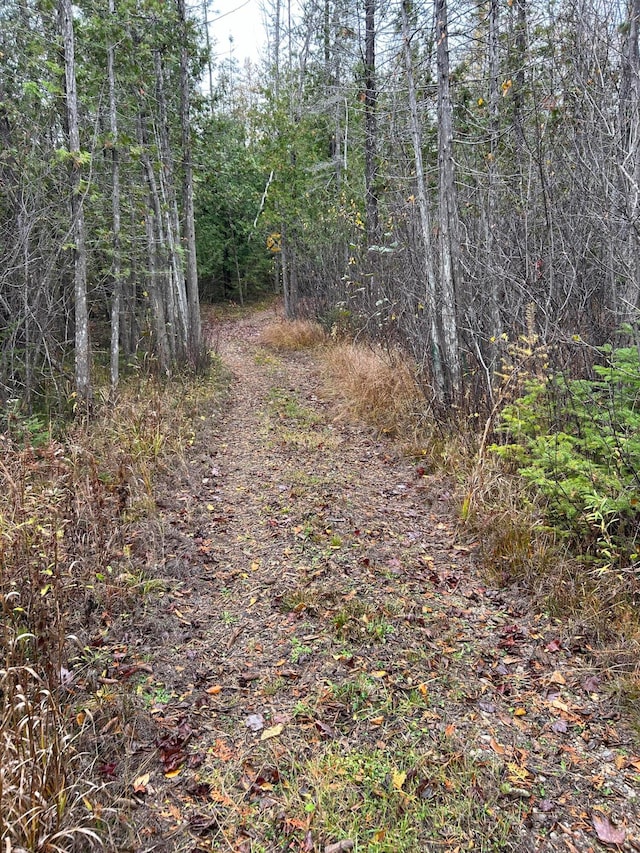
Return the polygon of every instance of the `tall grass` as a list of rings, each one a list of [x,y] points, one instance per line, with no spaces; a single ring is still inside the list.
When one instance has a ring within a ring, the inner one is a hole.
[[[349,416],[367,422],[381,432],[407,438],[421,426],[421,414],[426,404],[416,377],[415,368],[401,352],[386,351],[374,345],[367,346],[339,341],[327,350],[324,357],[327,390],[338,400],[339,408]]]
[[[194,419],[217,386],[210,380],[163,383],[141,376],[124,384],[116,402],[105,401],[90,424],[72,424],[60,441],[47,440],[38,447],[20,445],[7,434],[0,435],[0,768],[0,843],[3,850],[44,851],[84,851],[100,845],[101,826],[93,803],[106,800],[92,776],[96,742],[76,716],[74,701],[87,700],[72,662],[87,643],[92,611],[107,608],[114,612],[132,596],[126,572],[110,571],[123,560],[123,545],[132,524],[141,522],[154,511],[154,480],[170,456],[174,466],[194,439]]]
[[[291,351],[300,350],[317,346],[326,342],[326,336],[321,326],[308,320],[282,320],[268,325],[262,332],[260,338],[262,344],[278,351]]]

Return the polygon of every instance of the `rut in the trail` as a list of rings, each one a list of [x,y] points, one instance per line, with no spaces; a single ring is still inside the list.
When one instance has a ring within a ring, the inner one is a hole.
[[[163,601],[162,622],[152,613],[144,629],[155,676],[175,698],[152,712],[158,730],[155,791],[135,820],[143,820],[151,851],[313,851],[349,838],[357,851],[505,850],[582,852],[599,848],[594,815],[624,828],[627,846],[638,836],[633,750],[613,707],[590,670],[577,639],[572,647],[557,625],[531,612],[519,595],[486,587],[473,566],[473,544],[458,538],[448,483],[417,474],[415,464],[365,427],[341,422],[323,396],[314,354],[277,355],[259,345],[260,329],[270,318],[260,315],[218,327],[220,353],[235,377],[222,412],[206,414],[185,474],[162,499],[168,571],[182,582]],[[177,773],[165,775],[167,756],[178,756]]]

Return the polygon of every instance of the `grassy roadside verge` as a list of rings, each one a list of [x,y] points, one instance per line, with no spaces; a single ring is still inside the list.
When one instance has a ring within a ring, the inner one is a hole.
[[[214,365],[207,378],[178,377],[167,383],[140,375],[124,382],[114,403],[104,401],[89,424],[73,424],[55,441],[43,430],[26,442],[24,429],[0,437],[0,671],[0,838],[7,849],[84,851],[98,845],[112,814],[105,788],[109,773],[96,771],[97,743],[120,725],[120,709],[110,706],[105,720],[100,710],[110,703],[109,687],[101,677],[100,649],[111,623],[121,614],[134,609],[156,581],[150,568],[161,563],[161,555],[154,553],[154,538],[140,535],[155,517],[154,482],[169,464],[179,464],[194,438],[194,426],[201,410],[214,406],[226,381],[219,365]]]

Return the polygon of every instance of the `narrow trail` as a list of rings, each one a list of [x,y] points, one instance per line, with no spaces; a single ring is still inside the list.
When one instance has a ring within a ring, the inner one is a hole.
[[[515,592],[489,588],[473,565],[474,544],[459,536],[447,484],[417,473],[415,464],[366,428],[338,421],[332,404],[323,397],[314,354],[277,355],[260,345],[260,330],[275,317],[266,313],[217,326],[219,352],[233,374],[232,388],[220,412],[203,412],[197,439],[183,471],[175,473],[158,500],[169,592],[148,609],[138,643],[150,660],[155,688],[148,718],[137,723],[156,747],[132,751],[128,774],[150,773],[149,786],[132,811],[140,851],[370,851],[586,851],[604,849],[598,839],[625,839],[620,849],[640,850],[637,796],[640,763],[616,708],[603,689],[580,639],[563,636],[560,626],[533,612]]]

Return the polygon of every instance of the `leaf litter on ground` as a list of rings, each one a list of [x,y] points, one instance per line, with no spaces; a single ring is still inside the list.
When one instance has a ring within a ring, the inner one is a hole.
[[[224,410],[202,420],[184,471],[173,474],[159,499],[166,558],[161,573],[189,588],[188,607],[150,599],[131,642],[171,698],[152,709],[137,711],[136,765],[157,755],[155,770],[130,776],[140,797],[128,820],[139,838],[156,851],[226,850],[243,851],[365,850],[375,853],[441,849],[580,851],[640,842],[637,793],[640,776],[639,750],[587,649],[547,616],[533,611],[518,590],[492,588],[476,571],[473,543],[462,539],[451,503],[452,486],[401,456],[390,441],[359,424],[335,420],[320,388],[317,356],[305,352],[281,353],[273,362],[256,358],[267,314],[220,324],[221,354],[236,377]],[[127,759],[102,763],[113,779]],[[274,406],[286,406],[286,417],[274,417]]]

